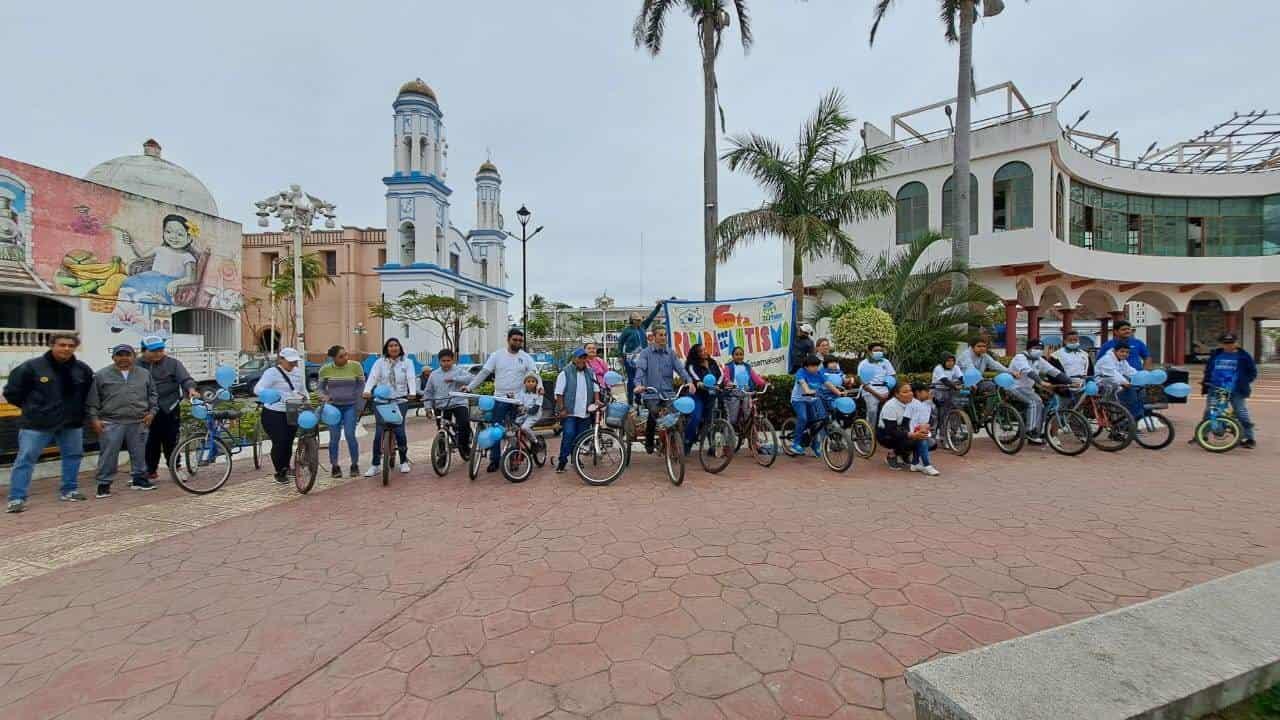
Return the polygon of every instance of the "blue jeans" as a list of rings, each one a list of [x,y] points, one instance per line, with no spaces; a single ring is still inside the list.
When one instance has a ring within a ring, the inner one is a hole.
[[[515,406],[505,402],[495,402],[492,412],[492,424],[499,427],[503,426],[506,420],[507,416],[515,411]],[[490,450],[490,464],[495,467],[499,464],[502,452],[502,443],[499,442],[494,444]]]
[[[78,490],[77,478],[83,454],[83,427],[47,431],[43,430],[21,429],[18,436],[19,450],[13,466],[10,479],[9,500],[26,500],[34,466],[43,450],[51,443],[56,442],[61,456],[61,474],[60,495]]]
[[[1254,440],[1254,424],[1247,406],[1247,398],[1237,394],[1232,393],[1230,397],[1230,404],[1243,431],[1245,440]],[[1202,419],[1208,419],[1208,404],[1206,401],[1206,407]]]
[[[591,419],[570,416],[563,419],[562,424],[561,440],[558,458],[560,462],[567,462],[572,449],[579,436],[590,429]]]
[[[372,451],[371,466],[380,466],[382,453],[381,440],[384,425],[379,414],[375,410],[375,433]],[[407,437],[404,421],[393,427],[396,446],[402,463],[407,462]],[[407,416],[407,402],[398,402],[402,418]],[[354,434],[351,434],[351,445],[355,444]],[[388,457],[388,461],[394,460]]]
[[[813,399],[803,400],[792,400],[791,404],[796,416],[796,427],[793,445],[799,445],[804,436],[806,430],[810,424],[823,419],[826,415],[824,406],[815,396]],[[819,439],[816,435],[810,439],[812,447],[817,448],[819,444]]]
[[[629,360],[624,360],[624,368],[626,376],[626,393],[627,403],[632,406],[635,402],[635,393],[634,389],[636,378],[637,369],[634,363]]]
[[[1145,408],[1143,398],[1139,390],[1131,386],[1127,386],[1119,390],[1117,397],[1119,402],[1127,408],[1135,420],[1142,418],[1145,414]]]
[[[103,429],[99,436],[100,453],[97,470],[97,484],[102,485],[110,485],[117,471],[119,453],[122,448],[126,449],[130,457],[130,469],[133,483],[137,483],[146,480],[147,474],[145,458],[145,451],[148,429],[141,421],[127,423],[102,421]]]
[[[919,464],[925,466],[931,466],[931,461],[929,451],[929,440],[926,438],[915,442],[913,449],[913,464]]]
[[[355,433],[357,421],[356,404],[334,406],[342,412],[340,423],[330,426],[329,437],[329,449],[330,463],[333,467],[338,465],[339,446],[341,438],[345,435],[352,466],[356,464],[359,454],[358,443]]]
[[[684,430],[685,446],[687,450],[696,441],[701,425],[703,416],[707,409],[704,399],[699,395],[694,395],[693,397],[695,404],[694,410],[686,417],[686,424]]]

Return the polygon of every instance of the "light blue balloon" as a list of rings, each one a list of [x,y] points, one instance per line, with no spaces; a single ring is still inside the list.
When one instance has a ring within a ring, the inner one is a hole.
[[[393,394],[392,388],[389,385],[381,384],[376,386],[373,393],[374,397],[379,399],[386,400],[391,398]]]
[[[1084,390],[1085,394],[1089,396],[1094,396],[1098,395],[1099,391],[1097,383],[1091,380],[1085,383]]]
[[[994,380],[999,387],[1007,390],[1011,388],[1015,385],[1015,379],[1011,373],[999,373]]]
[[[502,428],[493,427],[489,427],[479,433],[477,437],[477,444],[482,449],[487,449],[491,448],[500,441],[503,433]]]
[[[320,421],[315,412],[309,410],[305,410],[300,412],[297,419],[299,427],[309,430],[315,428]]]
[[[272,388],[268,388],[261,391],[258,396],[260,401],[265,405],[269,405],[277,403],[281,400],[281,393],[277,390]]]
[[[495,406],[495,401],[493,397],[489,396],[481,396],[478,401],[478,405],[481,410],[488,411],[492,410]]]
[[[1144,371],[1139,371],[1130,378],[1130,383],[1134,386],[1140,387],[1150,385],[1151,384],[1151,373]]]
[[[207,406],[203,403],[193,403],[191,409],[191,415],[198,420],[204,420],[208,418],[209,410]]]
[[[842,414],[849,415],[854,414],[856,407],[854,400],[848,397],[839,397],[834,402],[834,408]]]
[[[624,382],[623,376],[616,371],[610,370],[605,373],[604,378],[606,385],[613,386],[621,384]]]
[[[215,372],[215,379],[218,385],[223,388],[228,388],[235,384],[237,377],[237,373],[234,367],[227,366],[219,366]]]
[[[1152,380],[1152,385],[1163,385],[1167,382],[1168,378],[1167,372],[1162,369],[1156,369],[1149,372]]]
[[[972,367],[964,371],[963,376],[963,382],[966,387],[975,387],[982,379],[982,372],[975,367]]]
[[[897,384],[897,380],[895,376],[891,375],[885,377],[884,383],[886,387],[890,390],[894,389]]]
[[[686,415],[692,413],[695,408],[695,402],[692,397],[685,396],[674,400],[673,407],[679,412]]]
[[[863,383],[869,383],[873,381],[878,374],[877,369],[869,365],[863,365],[858,372],[859,377]]]
[[[335,406],[331,404],[324,404],[321,410],[320,417],[325,424],[331,426],[338,425],[342,419],[342,412]]]
[[[1171,397],[1180,398],[1185,398],[1189,396],[1191,392],[1191,386],[1186,383],[1176,383],[1168,385],[1164,388],[1164,392]]]
[[[219,401],[228,401],[232,398],[231,394],[229,390],[225,388],[220,388],[215,394],[215,399]]]
[[[717,383],[716,379],[714,375],[709,373],[702,378],[702,382],[704,386],[715,386]]]

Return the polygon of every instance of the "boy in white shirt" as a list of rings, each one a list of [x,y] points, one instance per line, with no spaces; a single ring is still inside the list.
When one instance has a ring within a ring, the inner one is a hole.
[[[1093,374],[1093,362],[1088,352],[1081,347],[1079,332],[1069,331],[1063,335],[1063,346],[1054,353],[1052,358],[1061,368],[1069,380],[1072,386],[1077,387],[1082,386],[1088,377]]]
[[[914,399],[906,406],[905,414],[909,421],[909,427],[913,433],[925,433],[924,442],[918,442],[913,449],[911,471],[935,477],[941,473],[931,465],[928,436],[932,429],[931,418],[934,406],[931,400],[931,389],[929,384],[917,381],[911,384]]]
[[[1122,340],[1097,361],[1096,370],[1100,386],[1105,390],[1116,390],[1123,401],[1127,400],[1129,394],[1133,392],[1130,380],[1138,371],[1127,361],[1131,350],[1127,342]]]
[[[954,353],[947,352],[942,355],[941,362],[933,369],[931,385],[931,395],[933,403],[939,416],[950,407],[952,393],[963,387],[963,373],[958,365]]]

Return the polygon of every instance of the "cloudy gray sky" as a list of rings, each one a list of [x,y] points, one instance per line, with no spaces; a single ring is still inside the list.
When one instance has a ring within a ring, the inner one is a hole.
[[[515,209],[525,202],[546,229],[530,247],[530,290],[580,305],[606,289],[623,304],[661,296],[701,296],[701,83],[692,24],[673,16],[663,56],[655,59],[633,48],[629,30],[640,0],[432,0],[428,2],[104,2],[64,0],[56,3],[0,3],[0,43],[8,60],[0,124],[0,154],[79,176],[109,157],[139,152],[144,138],[157,137],[169,158],[197,174],[214,192],[223,214],[253,228],[252,202],[292,181],[337,204],[343,224],[380,227],[385,223],[382,177],[390,171],[390,104],[400,83],[420,75],[437,91],[448,127],[454,222],[465,229],[474,221],[473,173],[489,150],[504,176],[504,211],[511,227]],[[1013,79],[1032,103],[1052,101],[1082,74],[1086,81],[1063,108],[1066,119],[1091,109],[1086,129],[1119,133],[1127,154],[1192,136],[1236,111],[1280,103],[1274,31],[1280,24],[1280,4],[1270,0],[1009,0],[1007,12],[977,28],[975,60],[980,86]],[[873,0],[751,0],[756,47],[744,57],[734,30],[718,67],[729,132],[758,131],[789,141],[824,91],[839,87],[857,118],[885,127],[890,114],[949,96],[955,86],[955,48],[943,42],[934,0],[899,0],[872,49],[866,42]],[[781,248],[772,242],[745,251],[719,270],[722,297],[779,289]],[[749,180],[722,172],[720,204],[727,213],[758,203],[761,197]],[[519,292],[518,248],[510,248],[511,288]],[[999,112],[994,105],[975,108],[975,118]]]

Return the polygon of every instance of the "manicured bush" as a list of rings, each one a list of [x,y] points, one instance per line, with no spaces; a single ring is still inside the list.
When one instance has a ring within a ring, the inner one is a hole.
[[[871,342],[884,343],[886,351],[892,352],[897,342],[897,334],[891,315],[875,307],[865,306],[850,309],[836,319],[832,326],[832,332],[836,347],[847,353],[863,354]]]

